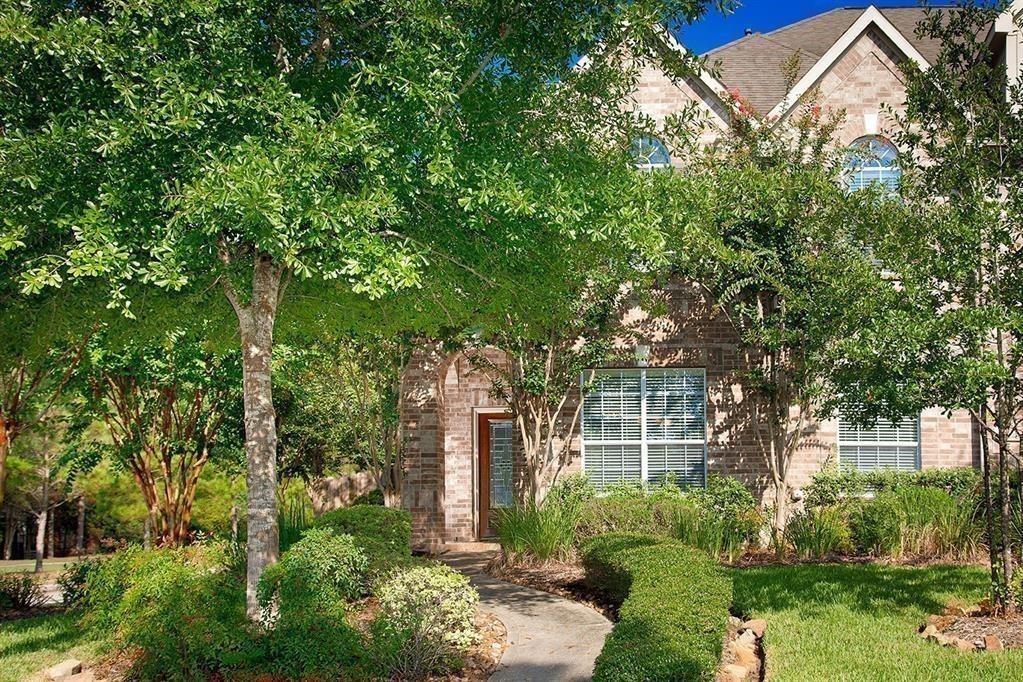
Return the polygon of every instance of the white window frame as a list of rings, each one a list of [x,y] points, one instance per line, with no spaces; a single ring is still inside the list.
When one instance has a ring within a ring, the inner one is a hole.
[[[896,471],[920,471],[922,467],[922,445],[921,416],[919,412],[915,417],[916,429],[916,441],[877,441],[843,440],[842,433],[843,416],[839,414],[837,418],[837,444],[839,469],[842,470],[842,445],[853,447],[862,447],[866,446],[879,448],[888,447],[906,448],[910,447],[914,448],[914,469],[887,468],[889,469],[876,468],[869,471],[881,471],[885,470]],[[855,465],[852,470],[860,472],[868,472]],[[848,424],[851,420],[845,420]]]
[[[897,192],[902,176],[902,171],[897,162],[899,150],[893,143],[882,136],[874,134],[861,137],[856,140],[850,145],[850,149],[861,149],[867,153],[874,142],[894,151],[896,158],[889,164],[884,163],[878,158],[870,158],[869,153],[856,157],[862,162],[858,164],[846,163],[846,183],[849,190],[855,192],[869,187],[875,184],[882,184],[888,191]]]
[[[587,370],[580,375],[580,391],[581,411],[579,429],[581,470],[586,473],[586,446],[588,441],[591,446],[616,446],[639,445],[641,462],[641,482],[645,484],[649,482],[648,470],[649,466],[648,452],[649,446],[674,445],[692,446],[696,445],[702,447],[703,458],[702,486],[706,486],[708,473],[707,384],[705,368],[657,367],[611,367]],[[703,419],[702,428],[703,438],[698,440],[686,439],[651,440],[647,438],[647,425],[646,421],[648,396],[646,384],[648,372],[674,372],[681,375],[688,374],[700,376],[702,383],[702,409]],[[585,436],[585,404],[587,383],[602,373],[630,372],[638,374],[640,381],[640,435],[638,440],[587,440]]]

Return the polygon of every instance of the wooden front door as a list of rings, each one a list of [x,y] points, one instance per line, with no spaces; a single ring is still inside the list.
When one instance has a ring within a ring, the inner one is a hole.
[[[513,455],[513,420],[505,413],[482,413],[477,416],[479,491],[479,538],[492,536],[494,518],[497,510],[514,506]]]

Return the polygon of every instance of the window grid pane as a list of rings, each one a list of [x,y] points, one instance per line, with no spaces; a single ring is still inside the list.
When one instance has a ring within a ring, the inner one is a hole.
[[[868,472],[885,469],[906,470],[919,470],[919,416],[907,417],[896,423],[880,421],[868,426],[860,426],[844,419],[840,415],[838,440],[840,465],[844,469]]]
[[[702,371],[671,369],[597,370],[584,398],[583,427],[584,470],[598,490],[621,481],[641,482],[645,471],[647,481],[658,482],[672,472],[680,484],[699,486],[705,485],[706,455],[705,399],[705,378]]]

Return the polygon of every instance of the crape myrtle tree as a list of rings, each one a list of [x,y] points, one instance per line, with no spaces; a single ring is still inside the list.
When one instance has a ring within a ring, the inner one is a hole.
[[[625,100],[637,73],[618,64],[622,46],[651,55],[664,43],[658,21],[694,19],[707,0],[591,0],[580,2],[466,0],[306,2],[121,0],[80,3],[41,0],[4,7],[0,15],[0,190],[5,208],[0,244],[5,258],[21,264],[24,290],[32,293],[81,277],[109,281],[109,304],[132,312],[129,282],[172,289],[218,287],[236,314],[242,353],[248,487],[247,597],[250,616],[257,619],[256,585],[265,566],[277,560],[276,428],[271,389],[271,356],[278,309],[292,279],[375,297],[419,284],[440,260],[472,268],[477,255],[497,252],[507,259],[499,271],[479,272],[497,280],[551,237],[584,239],[594,231],[624,229],[601,218],[621,197],[611,152],[624,144],[619,132],[629,121]],[[572,59],[579,54],[591,54],[589,69],[572,69]]]
[[[78,420],[84,425],[96,420],[106,427],[100,440],[91,436],[89,428],[77,444],[76,468],[85,469],[104,456],[117,467],[130,472],[145,503],[156,544],[177,547],[189,539],[195,496],[206,464],[219,458],[230,461],[241,444],[234,435],[240,431],[239,353],[210,351],[193,332],[179,330],[168,333],[161,341],[121,342],[102,333],[92,336],[74,382],[79,398]]]
[[[626,303],[644,288],[645,274],[633,266],[639,252],[618,242],[595,244],[586,249],[574,248],[551,260],[533,264],[533,272],[519,292],[535,306],[520,305],[495,318],[491,327],[474,327],[457,340],[471,367],[489,378],[493,397],[508,406],[525,465],[519,485],[520,499],[537,506],[571,460],[573,441],[579,430],[582,402],[578,398],[581,382],[593,381],[592,369],[611,360],[616,354],[615,340]]]
[[[928,71],[908,70],[906,112],[897,114],[902,179],[900,204],[859,237],[878,262],[878,283],[859,294],[850,291],[848,312],[859,314],[852,333],[835,348],[836,381],[872,399],[868,408],[900,417],[931,405],[971,412],[982,442],[985,519],[990,555],[993,602],[1009,612],[1013,607],[1012,591],[1020,547],[1018,527],[1021,511],[1018,487],[1021,427],[1023,423],[1023,345],[1023,258],[1023,100],[1018,83],[1007,83],[1004,63],[999,62],[984,39],[992,22],[1005,7],[1004,3],[969,3],[956,12],[932,13],[917,27],[918,33],[943,45]]]
[[[845,333],[833,320],[843,303],[836,294],[871,271],[864,253],[852,247],[847,235],[859,221],[869,222],[881,199],[873,192],[849,195],[842,178],[845,152],[834,136],[843,114],[824,114],[813,91],[792,115],[781,121],[768,120],[756,113],[736,92],[732,94],[732,126],[712,148],[694,154],[686,164],[691,171],[664,175],[664,228],[674,243],[689,243],[695,247],[673,251],[672,270],[698,284],[717,313],[734,329],[744,361],[742,404],[731,408],[733,415],[744,415],[737,428],[752,433],[768,474],[774,543],[779,552],[784,551],[784,533],[793,490],[791,479],[793,458],[815,422],[826,416],[830,397],[825,352],[836,335]]]

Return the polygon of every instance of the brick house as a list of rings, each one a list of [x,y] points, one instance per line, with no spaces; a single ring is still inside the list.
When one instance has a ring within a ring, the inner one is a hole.
[[[621,480],[655,480],[669,471],[688,483],[702,485],[708,473],[736,476],[758,493],[765,491],[768,473],[749,424],[749,409],[739,377],[744,362],[733,330],[696,288],[681,282],[662,291],[667,314],[656,318],[637,308],[625,314],[623,343],[633,345],[637,360],[629,366],[602,369],[588,394],[569,397],[584,401],[582,426],[573,443],[570,470],[584,470],[598,486]],[[897,181],[898,171],[884,134],[891,122],[886,120],[885,105],[899,108],[906,94],[898,65],[908,60],[926,69],[940,46],[914,36],[914,28],[924,15],[921,8],[877,8],[835,9],[766,34],[751,33],[706,55],[717,66],[717,78],[706,72],[679,84],[654,68],[645,69],[635,94],[636,106],[657,121],[695,101],[709,122],[703,141],[709,142],[730,124],[725,92],[736,91],[754,108],[779,120],[790,114],[811,88],[818,90],[823,109],[845,111],[839,142],[871,146],[877,158],[854,172],[850,184]],[[404,374],[400,413],[408,463],[402,503],[413,512],[415,544],[424,547],[477,540],[487,535],[491,510],[512,503],[517,466],[512,425],[505,406],[494,401],[487,376],[473,371],[463,354],[444,352],[439,345],[427,345],[416,351]],[[966,467],[979,464],[979,438],[968,414],[929,409],[899,424],[863,430],[839,418],[814,424],[801,443],[793,467],[794,484],[801,487],[828,460],[856,469]],[[1010,16],[993,26],[989,38],[1011,77],[1018,77],[1023,54],[1018,27]],[[651,139],[644,150],[648,166],[673,163],[664,146]],[[782,66],[796,53],[801,57],[795,86],[788,92]],[[1016,0],[1010,13],[1023,14],[1023,0]]]

